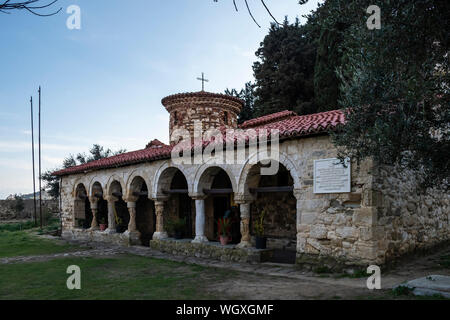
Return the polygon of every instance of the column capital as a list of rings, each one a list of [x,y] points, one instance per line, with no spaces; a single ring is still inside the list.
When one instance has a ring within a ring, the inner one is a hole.
[[[127,208],[136,208],[136,202],[134,201],[128,201],[127,204]]]
[[[159,199],[161,198],[157,199],[154,200],[155,206],[165,206],[165,204],[167,201],[167,199]]]
[[[91,208],[93,204],[94,205],[96,206],[99,200],[99,198],[95,196],[91,196],[90,195],[89,200],[91,204]]]
[[[302,193],[303,195],[305,191],[300,189],[294,189],[293,192],[294,197],[298,200],[301,200]]]
[[[189,194],[190,197],[194,200],[205,200],[207,197],[207,195],[198,193],[192,193],[194,194]]]
[[[234,197],[234,202],[238,204],[244,204],[253,202],[254,200],[253,196],[252,196],[248,194],[235,194]]]
[[[168,201],[169,197],[168,195],[158,195],[154,196],[149,196],[149,199],[155,201],[155,203],[158,202],[164,202]]]
[[[115,202],[119,200],[118,198],[112,195],[108,195],[103,198],[108,202]]]

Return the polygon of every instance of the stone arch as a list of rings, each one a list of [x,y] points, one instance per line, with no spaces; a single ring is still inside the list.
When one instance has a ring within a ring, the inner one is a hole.
[[[258,152],[251,155],[246,161],[240,172],[239,177],[238,190],[238,194],[244,196],[248,196],[249,194],[248,186],[249,186],[248,180],[252,178],[248,175],[254,166],[257,166],[257,162],[263,160],[268,160],[272,158],[267,157],[267,153],[263,152]],[[278,162],[284,166],[289,172],[293,180],[294,184],[294,189],[300,189],[301,185],[301,173],[293,161],[284,153],[280,152]],[[254,160],[258,159],[258,161]]]
[[[103,179],[100,177],[96,175],[96,176],[91,177],[89,180],[88,188],[89,196],[93,196],[94,194],[94,185],[98,186],[96,187],[100,186],[102,190],[102,194],[104,194],[105,189],[105,185]]]
[[[76,193],[77,189],[80,184],[84,187],[86,191],[86,195],[89,195],[88,190],[89,184],[84,177],[76,179],[72,186],[72,197],[74,198],[76,197]]]
[[[140,191],[141,188],[144,182],[146,184],[148,191],[148,196],[150,197],[152,193],[151,189],[152,185],[148,178],[145,174],[143,170],[135,169],[137,170],[132,171],[130,175],[128,177],[126,183],[126,187],[124,191],[123,191],[127,198],[132,197],[132,193],[135,191]]]
[[[165,196],[163,192],[164,189],[169,189],[171,182],[177,171],[180,171],[184,176],[186,180],[188,187],[190,193],[192,184],[189,180],[189,177],[183,169],[182,167],[174,165],[170,165],[170,164],[166,162],[160,166],[155,175],[153,180],[152,189],[152,198],[157,199]]]
[[[122,177],[119,176],[115,174],[111,175],[113,176],[110,176],[106,184],[105,189],[107,195],[112,195],[112,191],[113,192],[116,190],[112,190],[113,183],[115,182],[119,184],[121,188],[121,190],[123,193],[126,189],[126,185]]]
[[[90,205],[88,190],[85,182],[81,182],[81,179],[75,183],[73,194],[73,227],[79,227],[86,228],[90,226],[92,219],[92,215]]]
[[[197,170],[195,175],[193,189],[193,194],[201,194],[203,193],[202,189],[206,187],[206,188],[210,188],[211,184],[212,184],[214,175],[220,170],[225,171],[231,183],[234,194],[238,191],[236,180],[236,178],[230,169],[227,165],[219,164],[213,164],[205,163]]]
[[[94,179],[91,180],[91,183],[89,189],[89,195],[90,197],[94,197],[97,193],[97,196],[99,193],[102,197],[105,196],[104,187],[98,180],[94,178]]]
[[[82,192],[84,191],[84,196],[88,196],[88,193],[84,183],[80,181],[79,181],[75,183],[74,188],[73,194],[74,198],[79,199],[81,199]],[[84,197],[83,198],[84,200]]]

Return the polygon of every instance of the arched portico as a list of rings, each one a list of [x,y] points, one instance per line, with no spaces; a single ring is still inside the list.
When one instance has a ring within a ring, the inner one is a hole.
[[[273,159],[271,164],[266,161],[270,158],[264,158],[264,154],[256,154],[249,158],[241,171],[239,179],[239,193],[236,198],[240,205],[241,219],[241,228],[242,240],[239,247],[247,247],[251,246],[251,241],[253,221],[260,216],[264,210],[265,216],[265,235],[268,239],[268,247],[274,249],[274,257],[275,261],[284,262],[290,262],[294,263],[296,250],[297,236],[297,222],[301,213],[298,211],[297,200],[301,183],[299,171],[294,163],[286,155],[281,153],[279,156],[279,162]],[[274,175],[264,175],[264,168],[275,165],[278,169]]]
[[[199,242],[214,241],[218,240],[219,232],[217,221],[222,218],[229,218],[232,222],[232,241],[238,243],[240,239],[239,227],[239,215],[237,206],[234,203],[234,193],[236,186],[235,181],[235,177],[224,167],[214,165],[208,166],[204,165],[197,173],[194,182],[194,192],[193,196],[196,201],[196,237],[193,242]],[[233,230],[233,223],[235,227]]]
[[[74,194],[73,227],[78,228],[83,228],[85,229],[90,227],[92,222],[92,216],[91,207],[86,187],[83,183],[77,183],[75,186]]]
[[[122,186],[124,185],[120,178],[115,177],[111,177],[107,184],[107,192],[106,199],[108,203],[108,226],[107,233],[113,233],[117,232],[122,233],[126,230],[129,223],[130,218],[126,203],[124,199],[123,188]]]
[[[103,188],[100,182],[96,181],[91,182],[89,198],[91,204],[92,216],[93,216],[90,230],[94,230],[98,229],[100,223],[101,224],[108,225],[108,207],[107,202],[104,198]]]
[[[142,245],[148,246],[156,227],[155,205],[153,201],[148,198],[149,194],[148,186],[143,177],[136,175],[129,181],[129,185],[127,189],[127,198],[131,201],[135,202],[135,230],[128,229],[129,232],[137,231]]]
[[[158,239],[168,237],[166,227],[182,221],[184,225],[183,229],[176,231],[177,235],[186,238],[191,238],[193,233],[193,226],[192,201],[188,194],[190,189],[188,181],[184,172],[177,167],[166,164],[160,167],[160,168],[155,176],[153,197],[155,201],[156,216],[157,222],[157,229],[153,238]],[[169,230],[171,236],[175,236],[175,230]]]

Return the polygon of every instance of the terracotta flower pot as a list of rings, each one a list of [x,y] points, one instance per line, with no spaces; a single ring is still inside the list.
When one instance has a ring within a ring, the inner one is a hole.
[[[102,231],[106,230],[107,226],[106,224],[101,224],[99,225],[100,231]]]
[[[228,236],[222,236],[222,235],[219,237],[221,245],[225,246],[226,245],[228,244],[229,238]]]

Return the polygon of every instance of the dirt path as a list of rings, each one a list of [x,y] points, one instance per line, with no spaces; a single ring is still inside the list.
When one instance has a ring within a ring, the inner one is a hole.
[[[186,263],[224,270],[230,270],[230,278],[221,282],[211,281],[205,290],[215,296],[221,296],[225,299],[253,299],[257,300],[298,299],[373,299],[382,298],[391,299],[390,291],[395,286],[409,280],[434,274],[450,275],[450,269],[439,266],[440,258],[444,255],[450,255],[450,248],[403,263],[393,269],[382,274],[382,290],[369,290],[366,285],[367,277],[359,278],[350,278],[335,274],[321,275],[298,270],[291,265],[282,266],[274,264],[254,264],[223,262],[192,257],[178,256],[151,250],[150,248],[137,246],[129,247],[122,247],[101,243],[89,243],[87,250],[46,255],[6,258],[0,259],[0,263],[21,263],[71,257],[86,257],[109,256],[126,253],[136,255]],[[57,241],[64,242],[58,238],[53,238]],[[75,242],[79,245],[86,245],[86,244]]]

